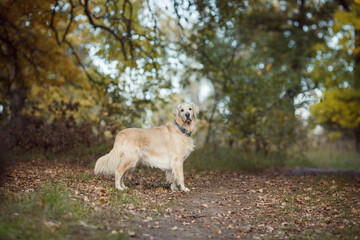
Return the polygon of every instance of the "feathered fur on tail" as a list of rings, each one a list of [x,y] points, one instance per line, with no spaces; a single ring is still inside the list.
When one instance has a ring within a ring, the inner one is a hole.
[[[94,170],[95,175],[101,175],[99,174],[108,175],[114,175],[117,168],[118,167],[121,160],[121,156],[120,147],[119,145],[114,145],[113,149],[107,154],[99,158],[96,162]]]

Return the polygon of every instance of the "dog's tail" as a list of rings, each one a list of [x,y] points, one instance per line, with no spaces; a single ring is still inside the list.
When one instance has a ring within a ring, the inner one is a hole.
[[[96,162],[94,170],[94,174],[97,175],[102,175],[100,174],[107,175],[114,175],[117,168],[118,167],[121,160],[121,141],[117,141],[119,140],[117,139],[114,144],[114,146],[112,150],[107,154],[99,158]]]

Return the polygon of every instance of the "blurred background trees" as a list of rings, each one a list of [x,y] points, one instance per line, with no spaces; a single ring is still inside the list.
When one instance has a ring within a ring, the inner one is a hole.
[[[126,127],[144,127],[163,123],[171,117],[170,108],[179,101],[190,100],[200,105],[201,109],[197,142],[199,146],[225,147],[266,153],[284,153],[296,146],[303,148],[313,127],[320,125],[332,136],[347,136],[355,139],[358,150],[360,139],[360,97],[359,93],[360,53],[360,1],[324,1],[306,0],[290,1],[266,0],[244,1],[194,1],[170,0],[165,2],[120,0],[77,0],[31,1],[3,0],[0,4],[0,83],[1,89],[0,104],[1,126],[10,137],[7,141],[14,145],[62,149],[57,146],[74,146],[75,142],[89,145],[105,133],[111,135]],[[71,135],[74,142],[66,143]],[[307,108],[313,103],[311,111]]]
[[[41,131],[57,133],[71,128],[74,118],[75,124],[90,123],[95,132],[101,125],[121,127],[135,125],[138,120],[145,115],[145,109],[151,109],[151,100],[160,100],[157,91],[162,88],[166,88],[170,85],[158,74],[163,49],[152,26],[142,26],[139,22],[141,3],[129,1],[68,1],[0,1],[0,36],[1,49],[0,60],[1,94],[0,103],[3,128],[19,131],[19,136],[27,128],[32,129],[31,133],[37,132],[43,127],[48,126]],[[115,66],[111,74],[94,64],[94,60]],[[66,107],[76,103],[76,107]],[[43,139],[48,143],[53,140]],[[33,138],[31,134],[26,138]]]

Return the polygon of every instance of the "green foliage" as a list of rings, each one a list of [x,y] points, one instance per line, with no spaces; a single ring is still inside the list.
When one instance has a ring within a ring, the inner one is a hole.
[[[318,24],[320,21],[327,22],[331,20],[331,13],[339,5],[335,2],[321,3],[300,1],[289,2],[253,1],[248,3],[235,1],[217,2],[213,4],[203,1],[196,4],[200,15],[190,32],[185,34],[187,43],[181,42],[180,47],[191,58],[197,62],[199,67],[191,67],[183,82],[186,85],[194,75],[199,79],[206,79],[212,84],[213,90],[211,111],[204,113],[205,119],[209,122],[206,143],[221,141],[246,148],[253,147],[260,151],[285,151],[300,138],[304,137],[302,124],[295,115],[295,110],[307,102],[295,102],[296,97],[309,94],[315,87],[308,74],[307,68],[315,56],[313,45],[324,42],[323,36],[328,30],[327,26]]]

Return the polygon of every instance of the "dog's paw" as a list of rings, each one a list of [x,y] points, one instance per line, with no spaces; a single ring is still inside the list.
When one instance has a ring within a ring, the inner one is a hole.
[[[178,186],[177,188],[176,184],[171,184],[171,187],[170,187],[172,191],[177,191],[178,190]]]
[[[121,191],[126,190],[120,186],[115,186],[115,188]]]
[[[184,188],[181,188],[181,191],[185,192],[189,192],[190,190],[190,189],[186,187],[182,187]]]

